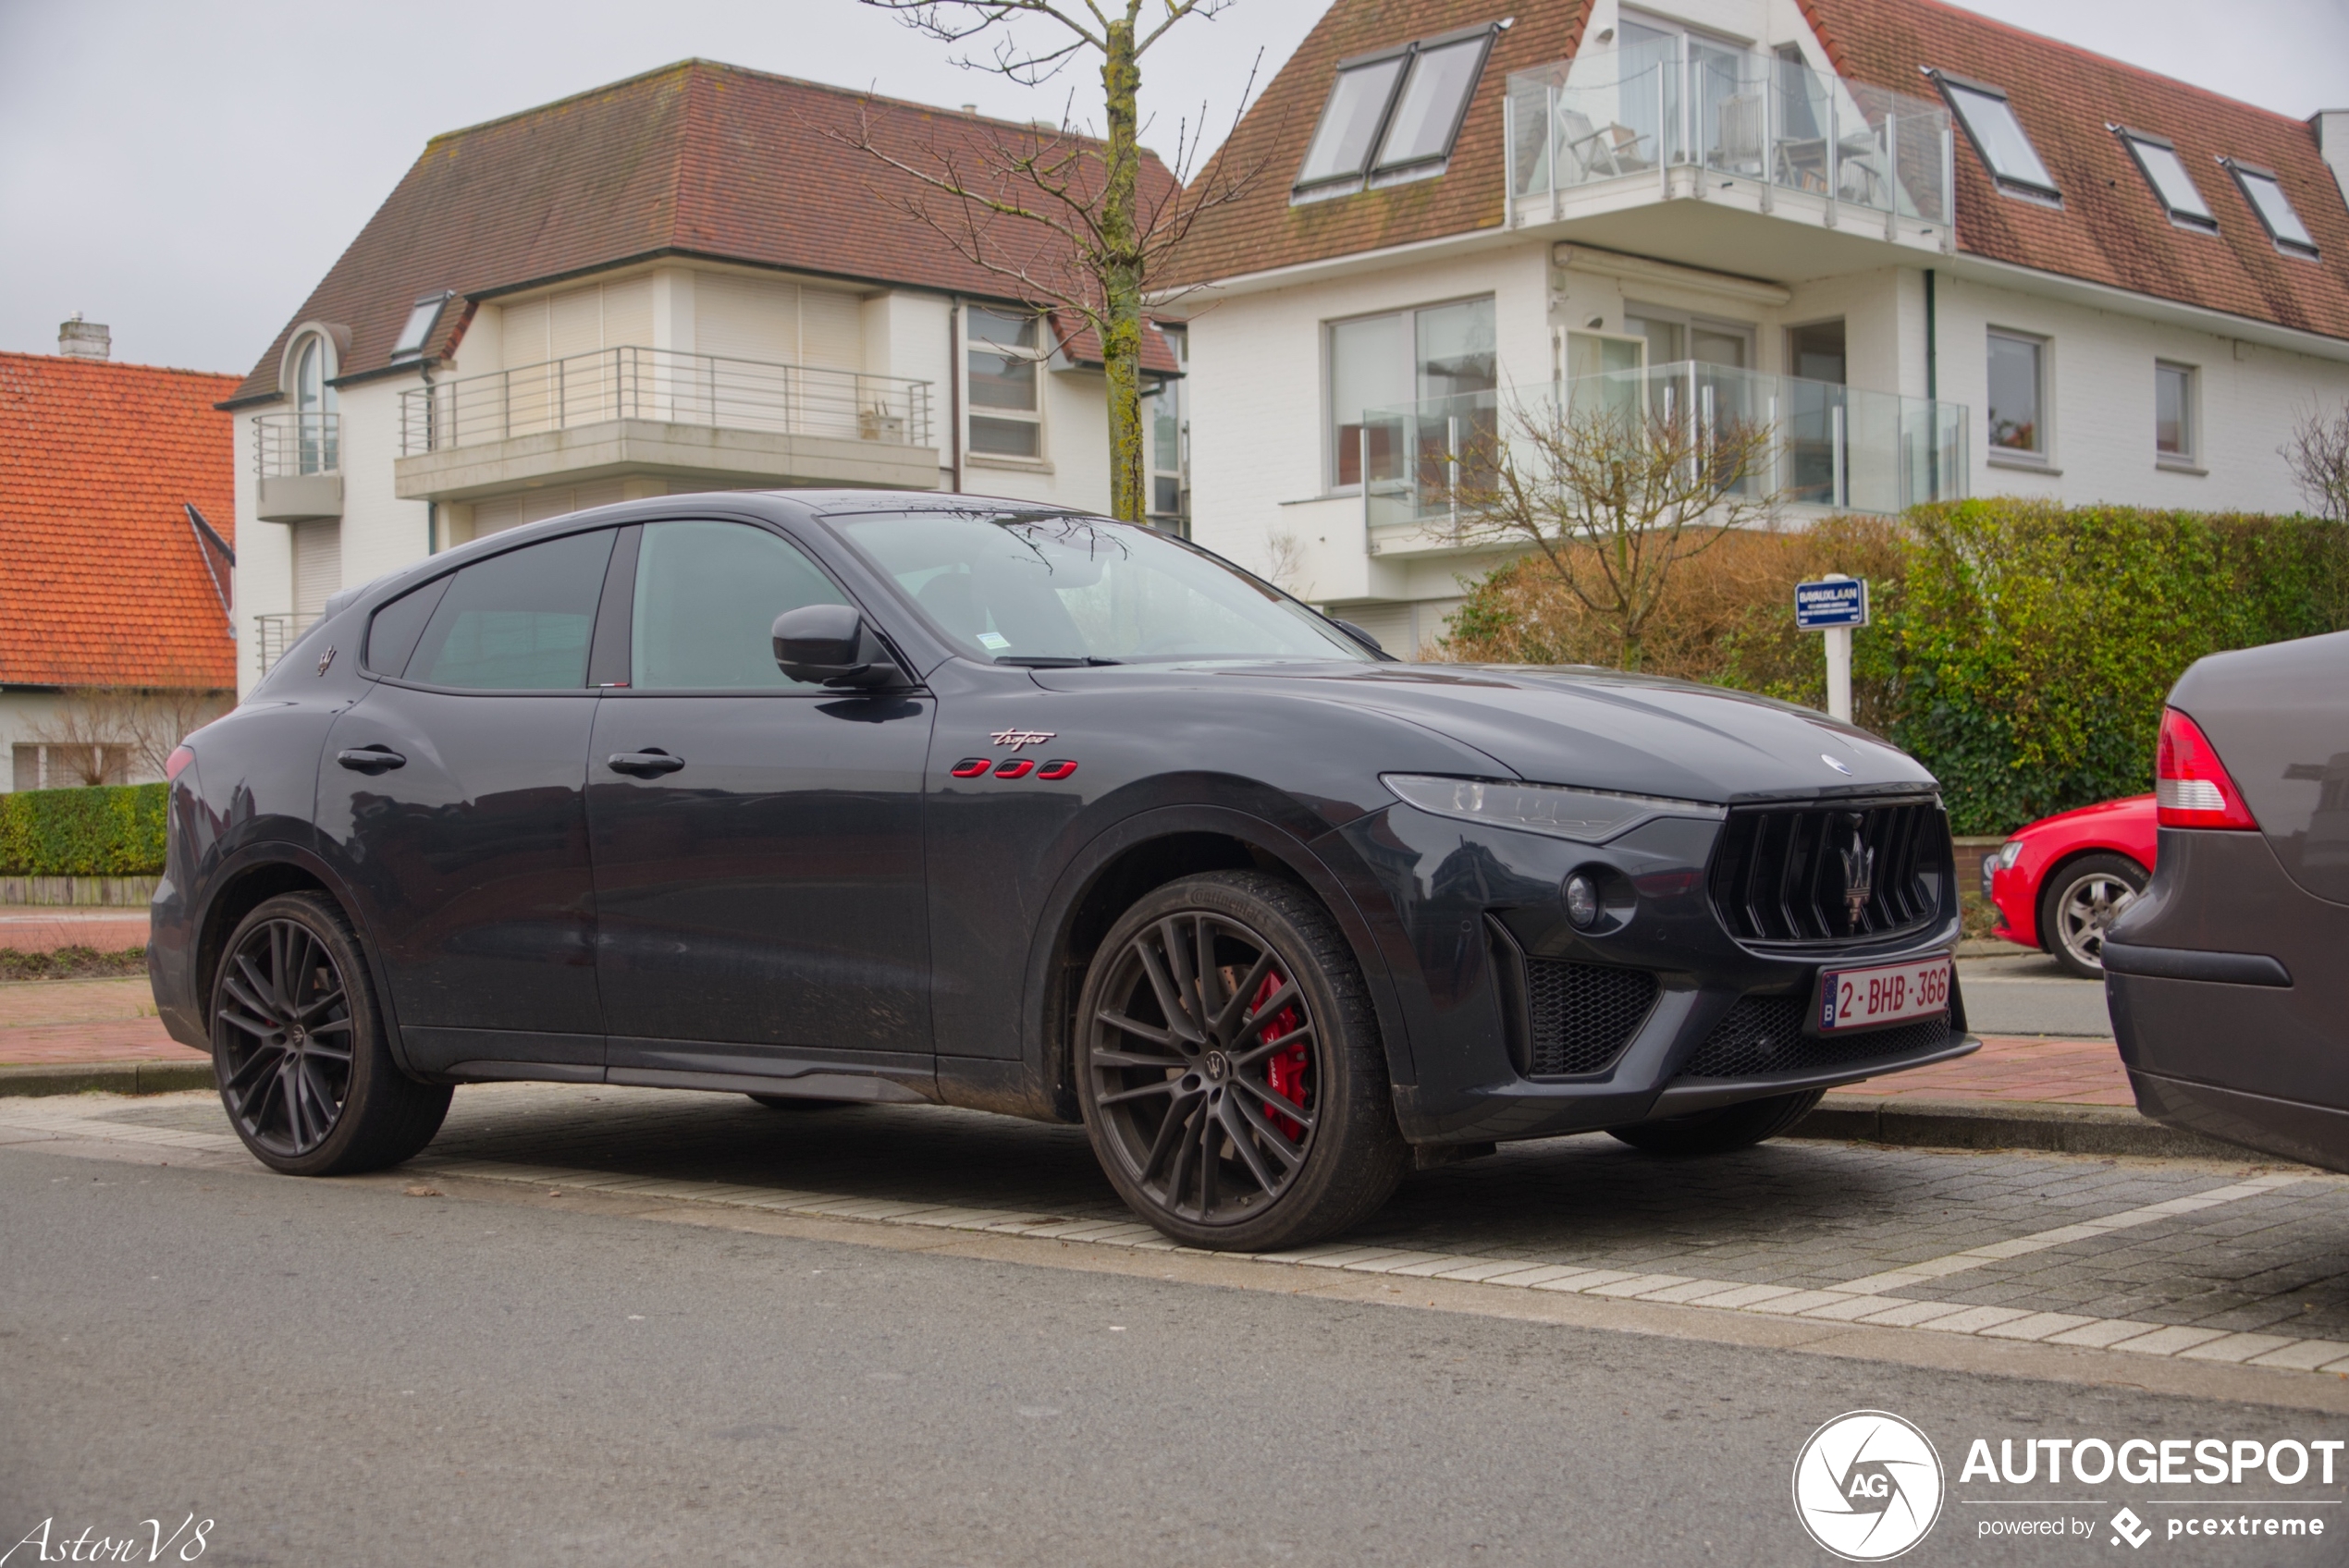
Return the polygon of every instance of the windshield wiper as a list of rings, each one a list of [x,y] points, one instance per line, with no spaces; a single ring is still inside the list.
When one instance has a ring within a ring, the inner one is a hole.
[[[1036,668],[1079,668],[1121,665],[1124,661],[1119,659],[1089,656],[1032,655],[997,655],[992,662],[999,665]]]

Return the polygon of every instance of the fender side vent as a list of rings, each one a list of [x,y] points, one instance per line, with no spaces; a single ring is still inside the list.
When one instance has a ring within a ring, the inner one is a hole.
[[[1615,1063],[1652,1011],[1660,988],[1654,975],[1645,971],[1529,958],[1525,960],[1531,1075],[1538,1076],[1579,1075],[1604,1072]]]
[[[1948,1016],[1850,1035],[1813,1036],[1802,1033],[1808,1004],[1799,997],[1745,997],[1737,1001],[1706,1038],[1682,1072],[1687,1078],[1747,1079],[1790,1072],[1833,1069],[1852,1063],[1914,1054],[1947,1043],[1951,1032]]]

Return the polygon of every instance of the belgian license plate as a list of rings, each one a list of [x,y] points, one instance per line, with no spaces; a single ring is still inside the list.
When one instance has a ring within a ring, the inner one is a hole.
[[[1821,984],[1819,1026],[1823,1032],[1855,1029],[1937,1015],[1949,1010],[1953,962],[1943,955],[1905,963],[1823,973]]]

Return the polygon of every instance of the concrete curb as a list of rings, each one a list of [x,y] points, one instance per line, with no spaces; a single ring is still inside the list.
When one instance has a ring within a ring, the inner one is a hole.
[[[1863,1141],[1893,1145],[1939,1148],[2031,1149],[2072,1153],[2227,1160],[2270,1159],[2242,1147],[2149,1121],[2132,1107],[1897,1096],[1878,1098],[1832,1094],[1788,1135],[1795,1137]]]
[[[94,1091],[126,1095],[148,1095],[215,1087],[213,1065],[208,1060],[162,1060],[0,1066],[0,1097],[68,1095]]]

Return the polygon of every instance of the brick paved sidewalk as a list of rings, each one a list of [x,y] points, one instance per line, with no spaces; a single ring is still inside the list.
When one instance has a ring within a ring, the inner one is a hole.
[[[1850,1095],[1879,1099],[1921,1099],[2129,1107],[2135,1104],[2115,1045],[2111,1040],[1986,1036],[1980,1051],[1951,1062],[1853,1084],[1830,1092],[1830,1097]]]

